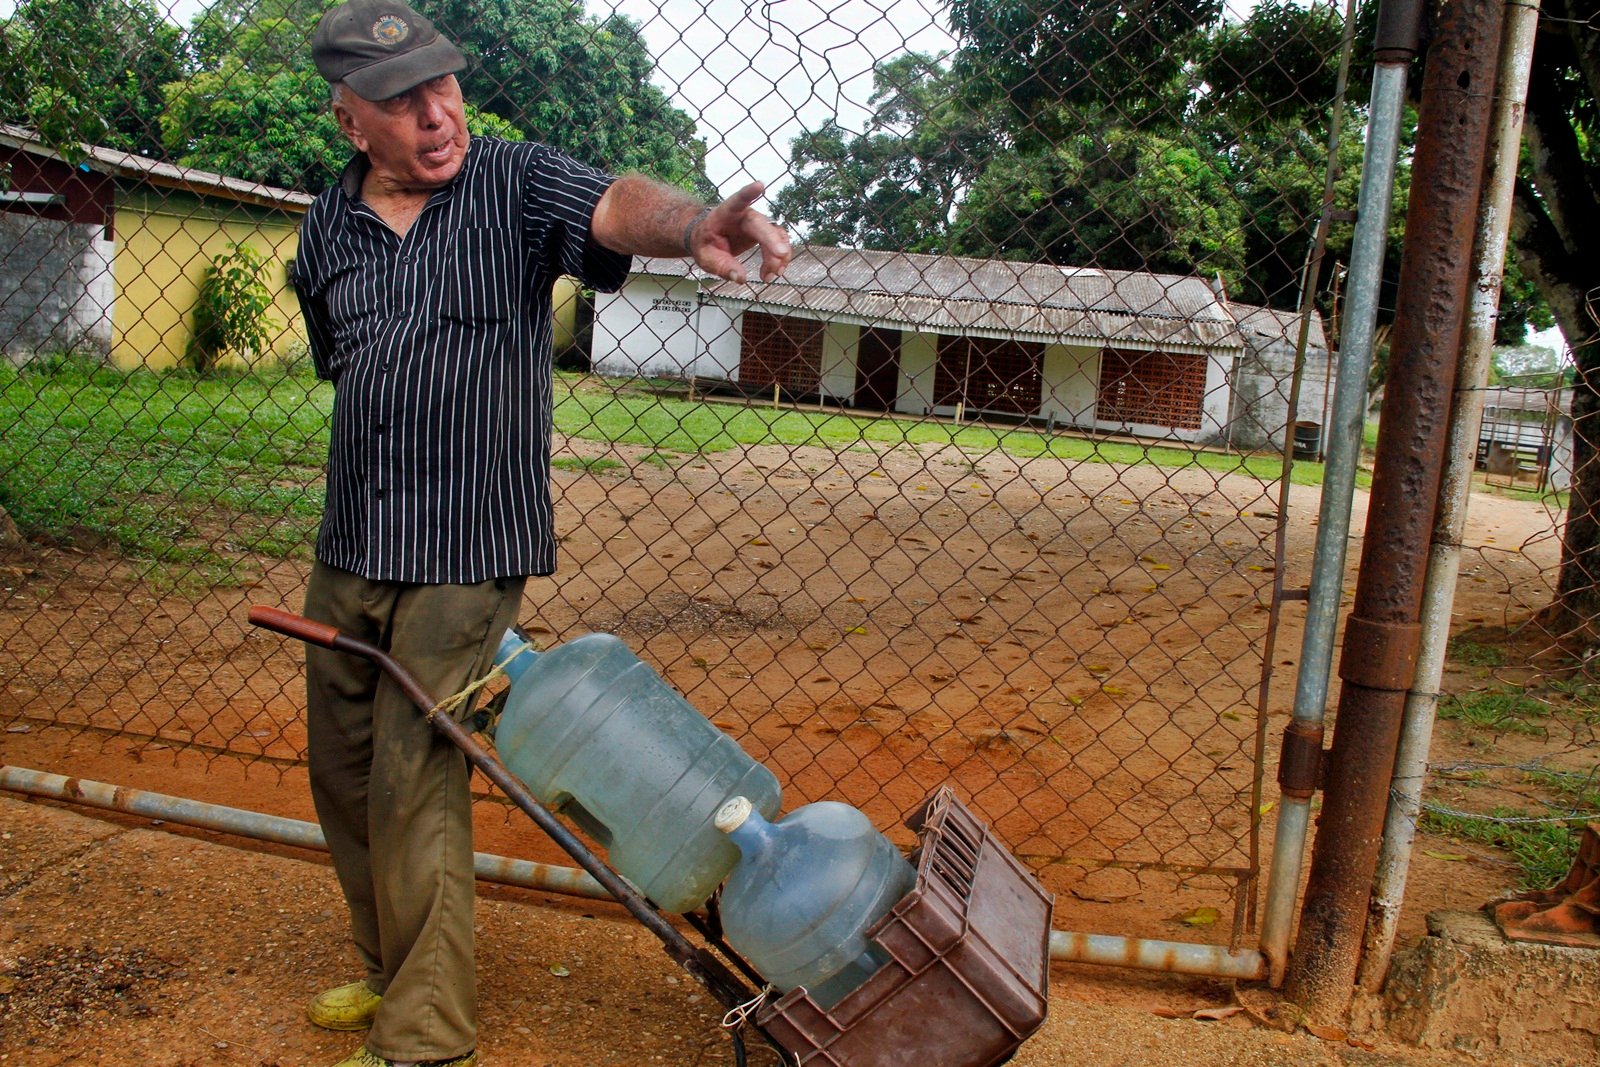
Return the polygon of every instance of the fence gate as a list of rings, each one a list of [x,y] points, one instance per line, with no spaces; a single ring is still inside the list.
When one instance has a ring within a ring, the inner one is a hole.
[[[1058,895],[1059,925],[1135,936],[1237,943],[1248,933],[1260,861],[1266,722],[1289,698],[1269,651],[1274,583],[1310,544],[1310,516],[1287,513],[1279,490],[1290,427],[1323,419],[1331,345],[1318,314],[1298,355],[1301,285],[1325,292],[1350,226],[1333,225],[1327,277],[1300,278],[1321,200],[1341,16],[1330,7],[1173,0],[1122,10],[1030,0],[786,0],[780,3],[432,0],[422,10],[473,59],[461,82],[476,135],[543,141],[615,173],[637,169],[711,199],[757,179],[798,246],[785,280],[745,285],[711,279],[681,260],[641,260],[619,295],[559,283],[554,427],[559,573],[530,583],[522,619],[540,642],[614,631],[783,780],[787,807],[825,797],[855,802],[886,830],[937,786],[951,783]],[[244,625],[249,604],[299,607],[320,510],[333,387],[314,378],[288,273],[301,215],[348,159],[306,40],[322,0],[20,0],[0,22],[9,55],[0,131],[0,514],[0,718],[6,763],[308,819],[300,650]],[[482,798],[480,849],[553,859],[495,797]],[[1360,179],[1360,114],[1338,147],[1344,207]],[[1289,404],[1297,354],[1305,364],[1297,408]]]

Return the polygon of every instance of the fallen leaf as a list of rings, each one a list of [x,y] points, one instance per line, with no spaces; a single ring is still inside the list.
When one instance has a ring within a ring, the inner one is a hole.
[[[1318,1024],[1303,1018],[1299,1021],[1302,1027],[1314,1036],[1325,1041],[1338,1042],[1342,1043],[1348,1041],[1348,1032],[1341,1027]]]
[[[1456,862],[1466,861],[1471,859],[1470,855],[1463,854],[1442,852],[1425,849],[1422,850],[1424,854],[1433,858],[1449,861]]]
[[[554,977],[562,978],[570,976],[571,971],[563,965],[558,963],[550,965],[549,971]]]
[[[1196,1010],[1192,1015],[1193,1019],[1204,1021],[1216,1021],[1231,1017],[1244,1011],[1243,1007],[1236,1005],[1228,1006],[1207,1008]]]
[[[1205,926],[1213,924],[1220,919],[1221,913],[1216,907],[1202,906],[1193,909],[1186,913],[1173,917],[1173,920],[1191,926]]]

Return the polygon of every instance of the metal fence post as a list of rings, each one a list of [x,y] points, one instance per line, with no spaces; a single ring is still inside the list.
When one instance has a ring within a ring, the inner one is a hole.
[[[1281,793],[1261,934],[1261,951],[1267,956],[1274,986],[1283,981],[1315,784],[1315,766],[1322,747],[1323,725],[1346,560],[1356,471],[1360,451],[1392,195],[1409,65],[1415,57],[1423,10],[1422,0],[1386,0],[1380,15],[1358,215],[1350,269],[1345,333],[1339,344],[1339,366],[1326,453],[1319,520],[1292,721],[1285,735],[1279,778]]]
[[[1442,9],[1428,56],[1397,309],[1371,502],[1354,607],[1347,623],[1340,672],[1342,685],[1324,802],[1286,995],[1316,1021],[1342,1020],[1351,998],[1406,696],[1415,674],[1423,577],[1437,502],[1446,435],[1449,395],[1453,389],[1471,260],[1459,250],[1471,247],[1480,198],[1503,7],[1498,0],[1471,0]]]
[[[1483,391],[1489,374],[1521,137],[1522,120],[1538,15],[1538,0],[1515,0],[1507,4],[1488,159],[1490,169],[1480,214],[1469,315],[1464,337],[1437,520],[1424,590],[1423,631],[1416,678],[1407,701],[1370,917],[1360,964],[1360,985],[1369,991],[1381,987],[1392,955],[1416,831],[1445,656],[1483,406]]]

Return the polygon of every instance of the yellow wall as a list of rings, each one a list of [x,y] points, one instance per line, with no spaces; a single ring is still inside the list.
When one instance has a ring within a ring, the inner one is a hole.
[[[181,364],[186,356],[201,279],[213,256],[226,252],[230,243],[248,245],[267,259],[265,279],[275,298],[268,314],[273,321],[272,354],[280,359],[297,353],[306,342],[305,328],[286,270],[296,251],[301,214],[282,209],[262,208],[170,190],[146,188],[119,192],[114,227],[114,271],[118,288],[113,315],[112,361],[120,368],[162,369]],[[572,342],[576,322],[578,283],[564,276],[555,282],[553,334],[557,350]]]
[[[192,330],[194,309],[201,280],[212,256],[227,252],[229,243],[248,245],[267,259],[265,279],[275,298],[268,313],[273,322],[272,354],[282,359],[305,344],[305,331],[287,275],[287,267],[296,250],[300,214],[282,209],[262,208],[170,190],[146,188],[119,192],[114,225],[114,270],[118,289],[113,318],[112,360],[119,368],[167,368],[183,362]]]
[[[564,275],[557,278],[553,287],[553,316],[552,329],[554,350],[558,353],[573,343],[576,327],[577,304],[580,288],[576,279]]]

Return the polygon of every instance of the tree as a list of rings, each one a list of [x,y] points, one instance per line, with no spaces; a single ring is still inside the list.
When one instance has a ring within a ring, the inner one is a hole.
[[[618,171],[637,169],[709,196],[715,193],[704,173],[705,144],[694,136],[694,123],[647,80],[654,66],[633,22],[619,17],[599,22],[584,16],[580,5],[562,0],[511,3],[504,0],[439,0],[428,9],[432,20],[474,60],[462,82],[470,131],[521,140],[527,132],[594,164]],[[329,111],[327,89],[312,65],[307,28],[322,14],[323,0],[220,0],[196,18],[191,29],[196,71],[193,77],[167,85],[162,132],[169,153],[186,165],[313,192],[334,181],[351,153]]]
[[[794,180],[777,194],[773,208],[780,219],[805,223],[809,239],[820,242],[879,250],[942,252],[957,204],[1003,137],[983,113],[969,106],[953,73],[935,57],[910,52],[878,65],[874,71],[873,116],[865,135],[853,135],[831,120],[815,131],[807,131],[792,142],[790,156]]]
[[[164,19],[152,0],[24,0],[0,27],[0,121],[34,128],[50,145],[74,154],[80,142],[155,156],[162,154],[158,120],[162,107],[161,86],[183,74],[182,32]]]
[[[796,181],[778,197],[778,212],[818,241],[856,246],[1038,260],[1076,266],[1220,275],[1234,298],[1281,307],[1297,306],[1306,256],[1322,207],[1329,109],[1335,83],[1343,19],[1332,7],[1266,0],[1241,23],[1218,20],[1218,6],[1201,0],[1166,0],[1121,7],[1096,1],[957,0],[951,16],[960,45],[949,57],[902,56],[876,69],[872,119],[859,135],[831,123],[801,135],[790,146]],[[1361,111],[1348,107],[1338,148],[1337,204],[1354,205],[1362,155]],[[1346,221],[1331,232],[1325,272],[1347,251],[1354,228]],[[1404,167],[1396,202],[1405,204]],[[1399,243],[1401,212],[1391,239]]]
[[[336,179],[351,151],[330,111],[328,88],[312,67],[304,25],[287,17],[225,16],[215,8],[197,17],[194,35],[200,69],[190,77],[165,86],[166,107],[161,120],[164,148],[178,164],[286,188],[318,191]]]
[[[160,117],[164,148],[178,164],[283,187],[316,192],[335,181],[352,153],[330,110],[328,86],[314,70],[305,26],[304,0],[264,0],[246,7],[231,3],[213,7],[196,19],[192,33],[198,70],[190,77],[164,86],[166,108]],[[468,103],[466,110],[470,132],[522,140],[521,131]]]
[[[1600,265],[1586,244],[1600,222],[1600,70],[1600,46],[1591,27],[1600,10],[1594,0],[1554,0],[1541,11],[1525,117],[1523,163],[1514,197],[1512,236],[1520,272],[1534,283],[1575,354],[1576,378],[1572,402],[1574,471],[1555,597],[1543,618],[1557,632],[1570,634],[1587,649],[1600,637],[1600,327],[1593,295],[1600,291]]]
[[[1017,143],[1055,144],[1085,112],[1141,126],[1151,119],[1177,122],[1182,116],[1171,106],[1183,96],[1172,88],[1182,80],[1193,56],[1192,44],[1223,12],[1222,0],[1151,0],[1133,5],[1114,0],[953,0],[950,9],[951,29],[961,45],[953,61],[956,74],[971,85],[976,100],[1005,105],[1013,115]]]
[[[1081,134],[1061,140],[1050,152],[1002,157],[987,167],[973,188],[952,229],[950,248],[962,254],[1039,260],[1077,266],[1222,275],[1230,285],[1238,283],[1244,269],[1242,218],[1226,160],[1186,139],[1114,126],[1088,123]]]
[[[463,83],[466,94],[482,109],[499,116],[540,140],[591,164],[617,172],[636,170],[710,198],[717,193],[705,173],[706,142],[697,136],[694,121],[647,80],[655,68],[636,23],[618,14],[599,20],[585,15],[581,4],[567,0],[435,0],[429,18],[473,60]]]

